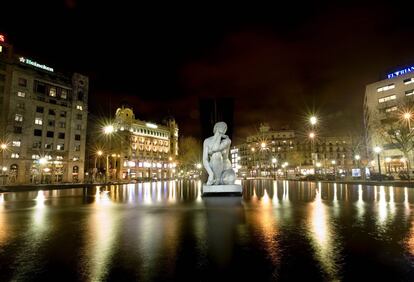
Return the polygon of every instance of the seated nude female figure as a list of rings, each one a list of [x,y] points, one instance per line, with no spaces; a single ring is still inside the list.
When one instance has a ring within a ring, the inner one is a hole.
[[[230,148],[231,142],[230,138],[226,135],[227,127],[226,123],[223,122],[219,122],[215,124],[213,131],[214,135],[204,140],[203,147],[203,164],[209,176],[208,178],[207,185],[211,185],[234,184],[235,180],[235,174],[231,166],[231,163],[228,157],[229,152]]]

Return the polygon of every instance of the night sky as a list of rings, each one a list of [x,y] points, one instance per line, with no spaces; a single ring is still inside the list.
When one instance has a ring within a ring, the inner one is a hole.
[[[240,143],[247,134],[255,133],[260,122],[267,121],[274,127],[290,126],[300,128],[309,112],[316,111],[321,118],[325,134],[330,135],[361,129],[363,124],[362,109],[365,85],[379,80],[388,72],[414,63],[414,36],[413,5],[402,2],[371,2],[329,1],[337,4],[314,2],[306,4],[298,2],[276,6],[248,5],[236,4],[232,6],[205,2],[196,6],[156,3],[152,6],[143,5],[138,1],[115,1],[104,4],[99,2],[69,0],[65,1],[30,1],[8,1],[2,4],[0,30],[15,47],[16,51],[60,70],[75,71],[90,76],[90,112],[100,116],[112,115],[121,102],[126,102],[133,106],[137,117],[145,120],[160,121],[165,115],[173,115],[179,123],[182,135],[200,136],[199,123],[198,98],[203,97],[235,97],[235,142]]]

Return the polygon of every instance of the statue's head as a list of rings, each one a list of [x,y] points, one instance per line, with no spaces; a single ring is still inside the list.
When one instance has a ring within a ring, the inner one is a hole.
[[[217,122],[214,127],[213,131],[214,135],[217,131],[222,134],[225,134],[227,130],[227,124],[224,122]]]

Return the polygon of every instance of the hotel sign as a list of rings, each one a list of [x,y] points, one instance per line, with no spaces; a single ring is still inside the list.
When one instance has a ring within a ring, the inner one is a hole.
[[[401,70],[399,70],[395,72],[393,72],[387,75],[387,77],[388,79],[393,78],[398,76],[403,75],[407,73],[412,72],[414,71],[414,66],[412,66]]]
[[[43,64],[40,64],[27,58],[21,57],[20,56],[19,61],[22,63],[24,63],[38,68],[52,72],[54,72],[54,69]]]

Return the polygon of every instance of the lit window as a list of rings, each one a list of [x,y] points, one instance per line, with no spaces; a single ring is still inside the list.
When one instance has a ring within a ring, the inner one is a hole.
[[[32,154],[32,159],[38,159],[41,157],[39,155],[35,154],[33,156]]]
[[[12,153],[11,156],[11,158],[17,158],[15,159],[19,158],[19,153]]]
[[[65,89],[61,89],[61,91],[60,98],[65,99],[67,98],[67,90]]]
[[[389,101],[394,100],[396,99],[396,95],[392,95],[384,97],[378,99],[379,104],[380,103],[383,103]]]
[[[42,118],[35,118],[35,124],[40,125],[42,125],[43,121],[42,122]]]
[[[398,107],[397,106],[393,106],[395,107],[386,108],[385,111],[386,112],[392,112],[398,110]]]
[[[414,83],[414,78],[407,78],[409,79],[404,79],[403,82],[406,86],[407,85],[413,83]]]
[[[45,155],[45,158],[49,160],[52,159],[51,155]]]
[[[79,159],[79,157],[73,157],[73,161],[78,161]]]
[[[76,108],[77,110],[81,110],[82,112],[83,108],[81,105],[77,105]]]
[[[56,88],[54,87],[50,87],[49,92],[49,96],[54,97],[56,97]]]
[[[17,94],[18,97],[20,97],[24,98],[25,96],[25,92],[18,91]]]
[[[405,95],[408,96],[410,96],[414,94],[414,89],[409,90],[405,91]]]
[[[56,159],[58,160],[62,160],[63,158],[63,156],[57,156]]]
[[[382,92],[390,90],[395,88],[395,84],[390,84],[379,88],[377,88],[377,92]]]
[[[20,114],[15,114],[15,121],[20,122],[24,121],[23,120],[23,116]]]
[[[57,150],[64,150],[64,144],[60,144],[58,145],[57,146]]]
[[[21,141],[12,141],[12,146],[15,147],[20,147],[21,145]]]

